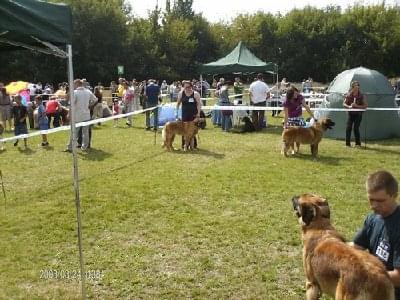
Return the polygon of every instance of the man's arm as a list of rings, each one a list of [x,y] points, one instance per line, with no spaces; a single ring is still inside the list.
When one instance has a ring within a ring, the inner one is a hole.
[[[176,119],[178,118],[179,106],[181,105],[182,97],[182,92],[181,90],[178,94],[176,108]]]
[[[388,271],[388,274],[394,286],[398,288],[399,286],[400,288],[400,268],[395,268],[394,270],[390,271]]]
[[[196,117],[199,118],[200,116],[201,107],[201,103],[200,94],[197,92],[195,92],[194,95],[194,97],[196,101],[197,110],[197,114]]]

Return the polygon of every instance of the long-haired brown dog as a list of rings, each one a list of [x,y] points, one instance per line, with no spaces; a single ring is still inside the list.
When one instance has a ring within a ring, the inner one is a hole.
[[[316,159],[318,152],[318,146],[323,136],[323,132],[327,130],[332,128],[335,124],[331,119],[327,118],[322,118],[315,122],[312,126],[307,128],[295,126],[284,129],[282,136],[283,145],[282,148],[282,152],[287,158],[289,149],[292,148],[294,153],[294,144],[296,144],[296,154],[299,150],[300,144],[310,144],[312,157]]]
[[[197,118],[194,120],[189,122],[175,121],[166,123],[162,131],[163,147],[166,147],[168,151],[175,150],[173,147],[173,142],[176,134],[184,136],[184,151],[187,151],[189,149],[190,143],[193,137],[197,134],[199,129],[198,125],[202,120],[201,118]]]
[[[303,264],[306,275],[306,300],[319,299],[323,292],[337,299],[356,300],[394,300],[394,288],[384,266],[377,258],[365,251],[359,250],[345,243],[344,239],[334,228],[330,222],[330,209],[327,201],[319,196],[308,194],[293,197],[292,201],[293,207],[301,225],[303,245]]]

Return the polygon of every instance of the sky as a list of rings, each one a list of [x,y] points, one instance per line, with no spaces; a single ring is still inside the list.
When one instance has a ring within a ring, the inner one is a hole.
[[[353,1],[337,0],[269,0],[201,0],[193,0],[193,8],[196,13],[200,13],[201,12],[206,19],[211,22],[217,22],[221,20],[228,22],[240,13],[255,13],[259,11],[276,14],[278,12],[284,14],[294,8],[302,8],[305,6],[310,5],[315,7],[322,8],[332,4],[341,6],[342,8],[346,8],[353,3]],[[144,17],[148,16],[148,11],[154,9],[157,2],[157,0],[127,0],[132,4],[133,13],[137,16]],[[365,5],[382,3],[382,0],[362,0],[364,1],[356,1]],[[400,0],[387,0],[384,2],[388,5],[400,4]],[[158,0],[158,3],[160,8],[164,9],[166,0]],[[171,4],[174,2],[171,0]]]

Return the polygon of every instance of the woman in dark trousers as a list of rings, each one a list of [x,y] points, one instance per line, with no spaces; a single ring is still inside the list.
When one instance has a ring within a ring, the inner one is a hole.
[[[364,96],[360,91],[360,85],[358,81],[352,81],[350,90],[345,97],[343,104],[344,107],[350,109],[363,109],[367,108],[367,103]],[[346,146],[351,148],[351,132],[354,127],[355,145],[357,147],[361,147],[360,134],[359,129],[362,119],[362,111],[349,111],[348,116],[346,130]]]

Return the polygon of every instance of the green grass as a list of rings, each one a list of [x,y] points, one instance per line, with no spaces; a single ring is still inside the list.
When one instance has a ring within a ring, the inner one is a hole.
[[[96,299],[181,299],[189,298],[206,299],[304,299],[304,281],[301,259],[301,245],[299,227],[293,214],[290,200],[293,195],[305,192],[317,193],[327,198],[331,206],[332,219],[337,229],[350,239],[362,223],[368,208],[364,188],[364,181],[368,172],[385,167],[400,178],[399,139],[368,143],[367,149],[347,149],[342,141],[324,139],[320,146],[320,158],[316,161],[311,160],[308,147],[303,146],[299,155],[292,158],[283,158],[280,153],[281,118],[269,118],[271,126],[263,133],[245,134],[223,133],[208,122],[206,130],[200,132],[199,151],[168,153],[160,147],[161,139],[160,133],[154,146],[154,134],[143,129],[143,119],[141,115],[135,121],[134,128],[117,128],[113,128],[110,122],[93,130],[93,149],[87,154],[79,153],[79,167],[83,225],[83,245],[86,269],[103,271],[101,280],[88,280],[87,289],[90,297]],[[0,299],[79,299],[80,287],[78,280],[40,278],[45,269],[74,271],[79,270],[74,195],[72,181],[72,159],[70,154],[61,152],[68,141],[68,131],[48,136],[51,146],[47,149],[39,148],[40,137],[29,139],[30,150],[25,151],[7,142],[5,152],[0,153],[1,169],[7,194],[7,207],[0,195]]]

